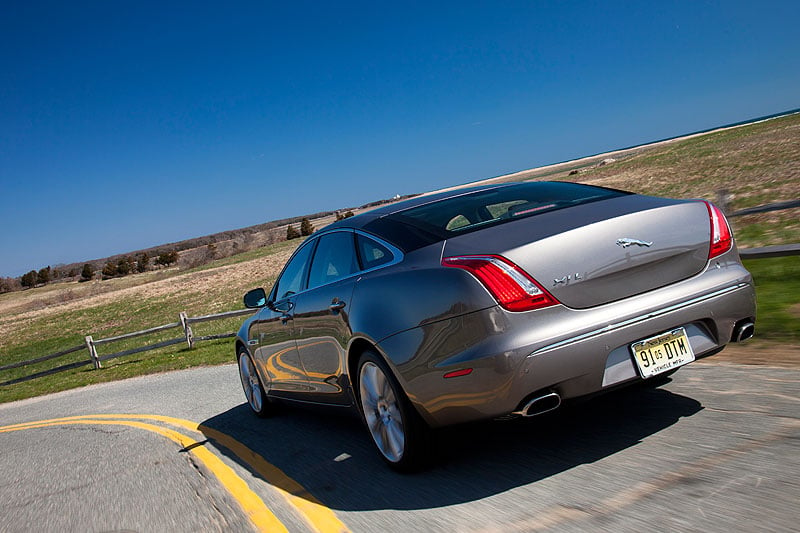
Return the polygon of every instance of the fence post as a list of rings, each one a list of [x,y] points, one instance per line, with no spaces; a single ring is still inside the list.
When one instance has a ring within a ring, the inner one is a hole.
[[[190,324],[189,325],[187,314],[184,312],[180,312],[179,316],[182,327],[183,327],[185,336],[189,349],[192,349],[194,340],[193,337],[193,333]]]
[[[90,358],[94,365],[94,369],[98,369],[102,368],[101,362],[100,362],[92,336],[86,336],[85,339],[86,346],[89,351]]]
[[[730,209],[730,204],[732,197],[728,189],[721,189],[716,192],[716,205],[721,209],[723,213],[727,215]]]

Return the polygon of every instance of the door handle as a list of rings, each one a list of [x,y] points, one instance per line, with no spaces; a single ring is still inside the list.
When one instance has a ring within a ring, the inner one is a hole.
[[[341,310],[342,309],[346,306],[346,302],[343,301],[338,299],[339,298],[334,298],[332,302],[329,307],[330,311],[334,313]]]

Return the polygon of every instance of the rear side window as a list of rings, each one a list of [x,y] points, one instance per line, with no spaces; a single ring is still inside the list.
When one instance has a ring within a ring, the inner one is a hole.
[[[389,215],[375,219],[364,225],[363,229],[378,236],[404,251],[406,253],[437,242],[445,238],[440,233],[412,224],[407,223],[393,215]]]
[[[358,265],[354,247],[353,233],[340,231],[321,236],[312,261],[309,279],[309,288],[317,287],[340,279],[358,271]]]
[[[356,239],[359,256],[363,270],[368,270],[393,261],[393,255],[386,247],[370,238],[357,234]]]

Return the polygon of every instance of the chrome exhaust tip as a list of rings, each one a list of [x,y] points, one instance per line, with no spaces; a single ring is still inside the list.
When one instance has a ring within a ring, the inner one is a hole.
[[[754,323],[748,320],[740,323],[735,326],[733,335],[732,340],[734,342],[740,342],[744,341],[753,337],[754,333]]]
[[[561,404],[561,398],[556,392],[550,392],[550,393],[534,398],[527,402],[520,410],[511,414],[527,417],[531,417],[543,414],[557,409]]]

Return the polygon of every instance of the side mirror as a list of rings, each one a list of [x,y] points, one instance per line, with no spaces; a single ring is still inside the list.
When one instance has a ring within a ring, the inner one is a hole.
[[[264,307],[267,303],[267,296],[263,288],[258,288],[247,292],[244,296],[243,301],[246,308],[259,308]]]

